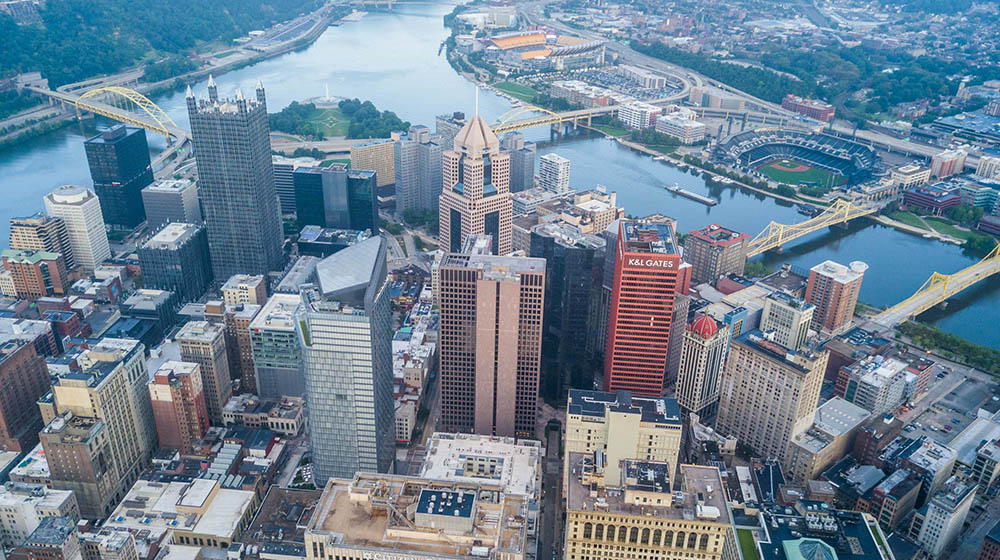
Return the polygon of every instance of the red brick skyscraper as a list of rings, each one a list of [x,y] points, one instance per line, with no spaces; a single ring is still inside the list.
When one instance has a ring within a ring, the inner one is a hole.
[[[816,306],[812,320],[812,329],[827,334],[838,334],[846,331],[850,325],[858,297],[864,273],[868,267],[864,262],[854,261],[847,266],[828,260],[812,268],[809,275],[804,299]]]
[[[631,390],[635,395],[660,396],[663,392],[672,315],[678,281],[678,272],[681,263],[673,229],[671,224],[621,220],[617,243],[603,382],[605,391]]]

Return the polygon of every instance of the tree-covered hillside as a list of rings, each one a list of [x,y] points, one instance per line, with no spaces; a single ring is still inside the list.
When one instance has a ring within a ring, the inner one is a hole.
[[[7,14],[0,14],[0,77],[22,71],[41,71],[53,86],[85,79],[96,75],[116,72],[136,63],[149,53],[178,53],[194,48],[200,41],[231,40],[253,29],[260,29],[313,10],[323,4],[321,0],[49,0],[40,11],[43,21],[41,25],[18,26]]]

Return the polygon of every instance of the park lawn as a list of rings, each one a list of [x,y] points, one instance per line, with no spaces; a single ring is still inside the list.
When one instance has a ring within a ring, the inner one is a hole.
[[[343,114],[339,108],[317,108],[315,112],[309,120],[314,123],[318,124],[322,127],[324,136],[329,137],[347,137],[348,129],[350,122],[350,118]]]
[[[824,170],[813,167],[803,163],[809,169],[802,171],[790,171],[776,168],[775,165],[780,165],[783,160],[778,160],[759,167],[759,172],[773,180],[790,185],[797,185],[808,183],[825,186],[842,184],[847,180],[843,177],[839,176]],[[794,160],[787,160],[792,164],[797,165],[801,163]]]
[[[676,152],[676,147],[674,146],[647,144],[645,146],[662,154],[670,154]]]
[[[924,220],[938,232],[947,235],[960,239],[967,240],[983,235],[981,234],[956,227],[949,220],[933,217],[928,217]]]
[[[895,220],[916,228],[926,230],[927,228],[915,214],[907,211],[895,211],[888,216],[894,220]]]
[[[740,548],[743,560],[759,560],[757,551],[751,530],[745,529],[738,529],[737,531]]]
[[[525,102],[531,102],[537,94],[535,90],[529,87],[511,82],[501,82],[492,86],[497,89]]]
[[[616,137],[620,137],[625,136],[631,134],[630,130],[625,129],[607,125],[597,124],[591,124],[591,128],[598,130],[610,136]]]

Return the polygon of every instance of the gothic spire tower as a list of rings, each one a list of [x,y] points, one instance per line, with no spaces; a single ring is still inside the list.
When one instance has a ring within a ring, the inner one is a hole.
[[[492,253],[505,256],[512,251],[511,227],[512,221],[512,203],[509,190],[510,182],[510,155],[501,151],[498,138],[478,113],[478,92],[477,88],[476,114],[456,135],[453,148],[445,150],[442,154],[443,189],[439,199],[439,245],[445,252],[459,252],[466,236],[470,234],[486,234],[492,237]]]

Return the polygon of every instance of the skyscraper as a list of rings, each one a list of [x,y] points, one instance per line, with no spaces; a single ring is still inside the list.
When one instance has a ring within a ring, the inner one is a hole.
[[[350,149],[350,159],[351,169],[375,171],[377,186],[381,187],[392,185],[395,180],[394,157],[394,149],[395,139],[387,138],[359,144],[352,145]]]
[[[505,255],[511,252],[511,230],[513,213],[509,190],[510,172],[510,155],[500,151],[499,141],[491,129],[480,116],[476,115],[459,132],[455,139],[454,149],[445,150],[442,155],[443,175],[443,186],[439,207],[439,244],[441,249],[447,252],[459,252],[466,236],[470,234],[483,234],[491,236],[493,254]]]
[[[5,336],[0,345],[0,384],[4,389],[0,393],[0,449],[26,453],[38,443],[38,433],[44,425],[38,407],[33,404],[46,393],[50,384],[48,372],[44,358],[39,356],[30,340],[14,338]]]
[[[302,369],[302,352],[295,330],[295,315],[301,301],[300,296],[291,294],[274,294],[266,303],[249,326],[257,394],[265,398],[278,398],[284,396],[301,396],[306,392]]]
[[[591,298],[595,285],[599,286],[606,242],[599,236],[581,233],[575,226],[560,222],[535,225],[531,231],[529,256],[546,260],[546,283],[544,311],[542,392],[551,397],[561,397],[568,388],[593,389],[593,355],[588,355],[587,343]]]
[[[67,270],[72,270],[76,265],[65,222],[61,218],[51,217],[40,212],[31,216],[10,218],[10,249],[26,249],[56,253],[60,253],[63,257]]]
[[[494,256],[490,248],[491,240],[488,236],[470,236],[462,252],[445,255],[439,269],[440,319],[439,349],[441,384],[441,421],[444,430],[502,436],[532,437],[534,433],[540,368],[546,267],[544,259],[522,257]]]
[[[815,306],[801,299],[782,292],[773,292],[765,298],[759,327],[762,332],[769,333],[773,336],[774,341],[791,350],[797,350],[806,341],[813,317]]]
[[[175,337],[180,346],[182,361],[199,364],[202,377],[202,383],[207,408],[210,421],[217,425],[223,425],[222,411],[232,394],[231,379],[224,324],[205,321],[190,321],[184,325]]]
[[[281,268],[284,260],[282,249],[283,238],[279,206],[273,175],[264,89],[258,80],[255,100],[247,100],[238,89],[235,98],[219,100],[216,84],[210,79],[207,100],[196,100],[189,87],[186,98],[198,173],[198,187],[208,235],[214,277],[221,281],[237,273],[262,274]]]
[[[191,453],[193,442],[205,434],[209,426],[209,420],[198,363],[166,361],[155,373],[148,386],[160,448],[173,448],[183,454]]]
[[[141,190],[154,181],[145,130],[118,124],[85,141],[85,149],[95,190],[100,203],[105,223],[116,228],[133,229],[146,219]]]
[[[376,235],[378,231],[378,220],[375,172],[363,170],[349,169],[343,164],[335,163],[326,167],[305,167],[297,169],[293,172],[297,223],[300,228],[310,224],[326,228],[351,229],[360,231],[369,230]]]
[[[467,123],[463,112],[455,112],[450,115],[440,115],[435,117],[435,134],[441,137],[441,144],[444,150],[449,150],[453,148],[455,139],[460,131]]]
[[[777,459],[784,465],[792,438],[812,425],[817,406],[829,352],[825,350],[817,352],[807,348],[792,351],[768,338],[756,329],[733,339],[724,369],[716,428],[720,434],[736,437],[751,448],[761,457]]]
[[[6,249],[2,251],[2,261],[3,267],[10,275],[18,298],[25,299],[34,299],[58,294],[62,295],[68,292],[69,285],[66,268],[61,254],[43,251],[21,250]]]
[[[60,219],[65,223],[68,239],[76,265],[83,267],[86,271],[93,271],[97,265],[110,258],[111,254],[100,204],[94,192],[82,186],[63,185],[44,197],[43,201],[48,215]]]
[[[442,173],[441,156],[442,152],[441,137],[431,134],[430,129],[421,125],[415,125],[394,144],[396,200],[396,208],[399,213],[416,210],[427,211],[436,211],[442,186]]]
[[[82,369],[57,375],[51,392],[38,401],[43,420],[50,423],[41,437],[52,474],[53,487],[76,491],[81,511],[85,517],[98,517],[108,514],[112,505],[121,499],[147,465],[155,448],[156,434],[147,381],[144,345],[135,340],[104,338],[76,359]],[[82,443],[82,448],[72,447],[73,453],[63,453],[50,449],[49,445]],[[72,416],[72,422],[57,422],[68,413]],[[85,482],[92,485],[85,491],[76,484]]]
[[[511,163],[510,182],[510,192],[515,193],[532,188],[534,184],[534,172],[537,149],[535,142],[525,142],[524,136],[519,132],[508,132],[501,140],[502,149],[510,154]]]
[[[154,232],[169,222],[202,223],[202,217],[198,197],[197,183],[189,179],[167,179],[158,181],[142,189],[142,197],[145,210],[148,230]]]
[[[629,390],[638,395],[661,396],[664,387],[668,348],[679,269],[681,264],[672,223],[620,220],[615,252],[608,250],[607,254],[614,259],[614,273],[608,323],[603,384],[605,391]]]
[[[869,266],[861,261],[852,261],[848,267],[828,260],[810,269],[804,300],[816,306],[812,319],[812,329],[818,332],[837,334],[846,331],[850,324],[857,302],[864,273]]]
[[[174,291],[182,302],[194,301],[200,298],[212,281],[212,274],[207,236],[203,227],[199,225],[179,222],[174,222],[167,225],[139,247],[138,256],[145,287]]]
[[[690,231],[684,243],[684,260],[693,266],[692,281],[697,284],[706,283],[714,284],[719,277],[729,274],[743,274],[749,236],[725,228],[717,224],[711,224],[703,229]]]
[[[316,267],[316,284],[302,287],[302,307],[296,312],[295,323],[301,346],[306,392],[310,410],[310,444],[316,485],[323,485],[331,477],[353,477],[356,472],[389,472],[394,460],[394,424],[391,311],[387,283],[386,246],[382,236],[374,236],[322,260]]]
[[[706,314],[698,314],[695,319],[684,331],[679,370],[677,380],[677,399],[684,412],[693,412],[704,418],[714,413],[715,406],[718,401],[721,378],[729,337],[728,326],[718,324]]]
[[[547,190],[560,194],[569,192],[571,190],[570,181],[570,170],[571,164],[570,160],[555,153],[551,153],[543,155],[539,159],[539,185]]]

